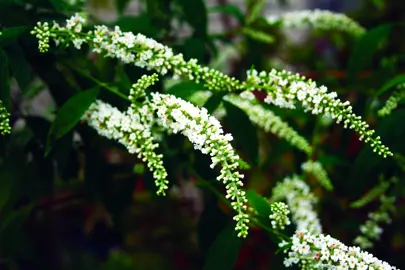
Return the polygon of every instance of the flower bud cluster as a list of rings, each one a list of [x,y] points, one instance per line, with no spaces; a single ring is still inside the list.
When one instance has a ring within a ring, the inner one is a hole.
[[[222,181],[225,185],[226,189],[226,198],[231,200],[231,206],[237,213],[233,220],[237,221],[236,230],[239,231],[238,236],[247,237],[248,228],[247,224],[249,221],[247,213],[246,215],[247,208],[246,204],[247,200],[245,192],[242,188],[243,184],[241,180],[244,176],[238,172],[240,158],[235,152],[230,143],[233,138],[230,134],[224,134],[220,122],[212,116],[210,116],[205,108],[200,109],[189,102],[182,100],[171,95],[167,95],[156,93],[152,93],[152,97],[150,104],[152,110],[156,111],[158,117],[165,128],[176,133],[180,133],[187,137],[194,146],[195,150],[199,150],[204,154],[211,155],[211,169],[219,164],[221,166],[220,170],[220,174],[217,178],[218,181]]]
[[[354,243],[358,245],[364,249],[371,248],[373,245],[372,240],[379,240],[382,233],[382,228],[378,225],[382,223],[387,224],[391,222],[391,217],[390,219],[389,213],[395,211],[394,203],[396,198],[392,196],[388,197],[383,194],[380,198],[381,205],[380,205],[379,209],[374,212],[369,213],[368,218],[369,218],[364,224],[360,226],[360,230],[362,234],[355,238]]]
[[[291,224],[291,223],[288,217],[288,215],[290,212],[287,205],[285,203],[281,202],[275,202],[270,205],[270,206],[272,213],[269,217],[271,220],[271,224],[273,229],[280,229],[282,230],[286,228],[284,227]]]
[[[168,187],[167,174],[166,170],[163,166],[162,155],[154,153],[159,144],[154,142],[150,129],[150,121],[145,119],[153,117],[147,106],[142,107],[139,111],[131,107],[124,114],[116,108],[97,99],[89,108],[82,118],[85,121],[101,135],[107,138],[116,140],[127,148],[129,153],[136,153],[141,160],[147,164],[148,168],[152,171],[156,186],[158,187],[157,193],[163,195]]]
[[[11,132],[11,128],[9,124],[9,119],[10,115],[7,111],[3,105],[2,101],[0,99],[0,134],[3,135],[8,134]]]
[[[280,138],[284,139],[292,145],[308,154],[311,153],[312,149],[311,147],[304,137],[300,136],[298,133],[279,117],[274,114],[271,110],[258,103],[253,100],[249,101],[250,98],[247,93],[254,95],[250,92],[246,91],[241,93],[239,97],[235,95],[228,95],[223,98],[225,99],[241,109],[247,114],[249,118],[253,123],[259,127],[264,129],[264,131],[273,133]],[[247,99],[242,97],[248,97]]]
[[[143,75],[136,83],[132,85],[132,87],[130,91],[129,99],[133,102],[140,98],[145,96],[146,94],[145,92],[147,88],[155,84],[158,80],[158,75],[156,74],[152,74],[154,75]]]
[[[306,173],[308,173],[314,176],[317,181],[326,189],[328,190],[332,190],[333,186],[327,174],[327,173],[322,166],[320,162],[316,161],[308,160],[301,165],[301,169]]]
[[[291,242],[289,243],[285,241],[280,244],[281,247],[289,247],[283,251],[289,255],[284,261],[284,266],[289,267],[296,265],[300,265],[302,269],[358,269],[362,270],[371,269],[375,270],[379,269],[384,270],[394,270],[398,268],[390,265],[386,262],[379,260],[371,254],[365,251],[363,251],[358,247],[348,247],[338,240],[328,235],[311,233],[305,230],[298,230],[291,238]]]
[[[332,12],[327,10],[322,10],[316,9],[314,10],[306,10],[287,12],[278,17],[268,17],[267,20],[272,24],[278,24],[280,23],[282,27],[289,28],[301,28],[309,25],[315,29],[326,31],[331,31],[335,30],[347,33],[357,38],[363,35],[366,31],[366,29],[358,24],[357,22],[348,17],[344,14]]]
[[[317,234],[322,233],[322,228],[318,217],[316,213],[313,208],[317,202],[317,198],[310,192],[309,186],[298,177],[294,175],[294,176],[285,178],[282,182],[279,183],[274,187],[271,199],[273,201],[277,201],[285,199],[290,210],[292,214],[292,220],[296,225],[298,230],[307,230],[312,233]]]
[[[336,119],[337,124],[343,121],[344,128],[349,128],[355,130],[360,136],[360,141],[362,139],[372,147],[373,151],[385,157],[393,155],[389,148],[383,145],[379,136],[374,137],[374,130],[369,130],[369,125],[363,121],[360,116],[356,116],[353,112],[349,102],[343,102],[338,99],[335,92],[328,93],[325,86],[318,87],[315,82],[306,79],[297,74],[292,74],[286,71],[277,71],[273,69],[270,73],[262,72],[258,73],[255,69],[246,73],[248,77],[244,87],[248,90],[257,89],[262,89],[266,90],[268,94],[265,100],[266,103],[273,104],[280,107],[294,109],[296,103],[300,103],[306,111],[310,111],[313,114],[324,114]]]
[[[398,86],[396,91],[393,92],[384,105],[377,113],[380,117],[386,116],[389,115],[392,111],[393,110],[397,108],[398,104],[401,100],[405,99],[405,84],[402,84]]]

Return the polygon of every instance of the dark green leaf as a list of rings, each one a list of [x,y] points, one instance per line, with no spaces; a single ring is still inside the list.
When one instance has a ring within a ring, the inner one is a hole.
[[[129,91],[133,84],[126,73],[122,65],[117,65],[115,68],[116,73],[119,81],[119,85],[123,88],[128,90]]]
[[[46,147],[45,155],[48,155],[51,150],[51,146],[53,142],[61,137],[71,130],[80,120],[82,116],[97,97],[99,91],[98,87],[74,95],[62,106],[58,112],[54,121],[53,121],[49,131],[47,140]]]
[[[207,33],[207,12],[205,2],[204,0],[192,0],[194,1],[186,0],[175,0],[182,9],[186,20],[195,31],[196,35],[200,36],[205,37]]]
[[[0,99],[8,112],[10,112],[10,76],[9,71],[8,60],[5,52],[0,48]]]
[[[230,224],[219,234],[214,242],[210,248],[203,269],[206,270],[229,270],[233,269],[237,259],[241,245],[241,239],[237,235],[234,228],[234,224]]]
[[[405,75],[398,75],[387,82],[376,92],[375,97],[377,97],[385,92],[390,89],[400,84],[405,83]]]
[[[348,66],[347,75],[349,80],[353,80],[357,78],[358,73],[370,63],[372,59],[373,54],[378,50],[382,42],[387,38],[390,33],[393,26],[390,24],[384,24],[370,30],[358,40],[355,44],[348,62]]]
[[[223,92],[219,93],[214,93],[206,102],[203,106],[204,107],[207,109],[209,114],[213,114],[218,107],[219,107],[223,100],[225,93]]]
[[[29,29],[29,27],[23,26],[15,26],[17,27],[12,27],[2,30],[2,34],[0,36],[0,47],[5,47],[17,41],[20,36]]]
[[[258,154],[259,144],[256,129],[252,124],[249,118],[244,111],[230,103],[224,100],[223,103],[227,112],[224,121],[228,130],[233,136],[235,140],[236,147],[241,150],[248,155],[249,160],[247,161],[251,164],[257,164],[258,160]],[[237,125],[234,124],[237,123]]]
[[[224,5],[220,5],[211,7],[207,10],[210,12],[217,12],[227,14],[232,16],[236,19],[237,19],[239,23],[243,24],[244,22],[244,15],[239,7],[233,4],[228,4]]]
[[[269,218],[269,217],[271,213],[271,209],[269,204],[265,198],[258,194],[253,190],[247,190],[246,194],[248,199],[249,204],[258,212],[259,216],[263,217],[264,218]]]
[[[126,7],[130,1],[131,0],[116,0],[116,7],[119,14],[122,14]]]
[[[204,59],[206,52],[205,39],[197,37],[194,37],[187,39],[184,44],[184,56],[187,60],[192,58],[196,59],[200,61],[204,61]]]
[[[24,53],[20,46],[16,45],[12,46],[7,49],[7,56],[9,60],[9,66],[11,71],[11,75],[15,78],[22,92],[25,93],[25,90],[31,79],[31,70],[29,64],[26,59],[24,55]]]
[[[120,17],[115,23],[110,25],[115,25],[119,26],[122,31],[130,31],[134,33],[139,33],[152,37],[156,36],[160,31],[161,30],[152,25],[150,18],[145,14],[141,14],[141,15],[134,17],[130,17],[128,16]]]
[[[184,81],[186,82],[181,82],[170,87],[165,91],[166,94],[170,94],[175,96],[186,100],[190,97],[197,91],[204,89],[204,85],[200,84],[190,81]]]

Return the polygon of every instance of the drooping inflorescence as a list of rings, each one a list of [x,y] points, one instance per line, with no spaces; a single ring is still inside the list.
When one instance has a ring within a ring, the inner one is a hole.
[[[296,225],[298,230],[307,230],[312,233],[317,234],[322,233],[322,228],[317,214],[314,209],[314,205],[317,203],[317,199],[310,191],[310,187],[297,176],[295,175],[291,177],[287,177],[281,182],[280,182],[274,187],[271,199],[273,201],[279,201],[285,199],[290,210],[292,215],[292,220]]]
[[[212,160],[211,169],[220,164],[220,174],[217,179],[225,184],[226,188],[226,198],[231,200],[231,206],[238,214],[233,218],[237,222],[236,227],[239,236],[246,237],[248,228],[247,224],[249,221],[248,214],[246,214],[247,206],[246,207],[247,200],[245,192],[242,188],[243,184],[241,180],[244,176],[238,172],[240,162],[240,158],[235,152],[230,143],[233,138],[230,134],[224,134],[221,125],[217,119],[209,115],[205,108],[200,109],[189,102],[183,100],[170,95],[165,95],[157,93],[152,93],[152,98],[150,101],[150,105],[153,111],[155,111],[164,128],[170,130],[175,133],[180,133],[187,137],[194,146],[195,149],[200,151],[204,154],[210,155]]]
[[[328,190],[332,190],[333,186],[327,174],[322,165],[319,161],[316,161],[308,160],[301,165],[301,170],[302,168],[303,172],[308,173],[314,176],[317,181],[326,189]]]
[[[216,70],[200,66],[195,59],[185,61],[182,54],[174,54],[171,49],[141,34],[134,34],[130,32],[122,32],[118,26],[111,30],[103,25],[95,26],[93,31],[83,32],[83,26],[86,20],[77,14],[68,20],[65,28],[55,23],[50,28],[48,23],[39,23],[32,32],[39,40],[40,50],[44,52],[49,49],[49,42],[51,38],[57,44],[72,44],[79,49],[83,43],[89,44],[95,53],[100,53],[107,57],[117,58],[125,63],[130,63],[139,67],[165,74],[170,70],[174,75],[198,82],[203,82],[208,90],[225,91],[237,91],[257,89],[269,93],[266,102],[279,106],[289,108],[295,108],[295,102],[302,103],[303,107],[314,114],[329,114],[339,122],[343,121],[345,126],[354,129],[365,142],[369,143],[375,152],[385,157],[393,154],[382,144],[379,137],[373,137],[374,130],[367,130],[369,126],[353,113],[349,102],[342,102],[338,99],[336,92],[328,93],[325,86],[318,87],[315,83],[300,76],[291,74],[285,71],[272,71],[268,74],[264,72],[249,71],[247,80],[243,83]]]
[[[159,146],[154,141],[150,128],[151,120],[153,116],[147,106],[144,106],[138,111],[130,107],[124,114],[116,108],[99,100],[92,104],[82,118],[102,136],[107,138],[116,140],[127,148],[129,153],[136,153],[147,165],[152,172],[155,179],[155,183],[158,189],[157,193],[164,195],[165,191],[168,187],[167,174],[166,170],[163,165],[162,156],[154,151]]]
[[[269,217],[271,220],[271,224],[273,229],[280,229],[282,230],[286,228],[284,227],[288,225],[291,223],[288,217],[290,213],[290,211],[285,203],[281,202],[275,202],[270,205],[270,208],[272,212],[272,213]]]
[[[244,85],[247,90],[262,89],[267,92],[266,103],[275,105],[282,108],[294,109],[297,103],[301,104],[305,110],[310,112],[315,115],[322,114],[332,117],[338,123],[343,122],[344,127],[352,129],[360,135],[360,140],[363,140],[371,146],[374,152],[385,157],[394,155],[387,147],[383,145],[379,136],[374,137],[374,130],[370,130],[369,126],[366,122],[362,121],[361,117],[354,114],[349,102],[343,102],[337,98],[337,94],[333,92],[328,93],[326,86],[319,86],[314,82],[302,76],[285,71],[279,71],[273,70],[268,73],[263,71],[259,73],[255,70],[247,71],[248,78]]]
[[[310,26],[316,29],[327,31],[338,31],[345,32],[357,38],[362,36],[367,30],[355,21],[348,17],[344,14],[332,12],[327,10],[322,10],[316,9],[314,10],[307,10],[295,11],[287,12],[279,16],[269,16],[267,19],[269,23],[274,24],[281,24],[282,27],[287,28],[302,28],[306,26]]]
[[[11,132],[11,128],[9,123],[10,115],[7,111],[5,107],[4,107],[2,102],[0,99],[0,134],[3,135],[8,134]]]
[[[387,100],[382,108],[378,110],[378,116],[382,117],[391,114],[392,111],[397,108],[398,104],[400,101],[405,99],[405,84],[401,84],[397,86],[397,88],[391,95]]]
[[[363,249],[367,249],[373,246],[372,240],[379,240],[382,233],[382,228],[379,226],[383,223],[387,224],[391,222],[391,219],[389,214],[395,210],[394,204],[395,200],[395,196],[388,196],[382,195],[380,198],[380,206],[376,211],[369,213],[368,219],[364,224],[360,226],[361,235],[357,236],[354,240],[354,244],[358,245]]]
[[[293,146],[308,154],[310,154],[312,150],[311,147],[305,138],[301,136],[292,128],[285,122],[281,118],[277,116],[269,109],[258,103],[254,99],[250,99],[242,98],[247,96],[251,92],[242,92],[240,97],[233,95],[228,95],[223,98],[244,111],[248,116],[252,123],[253,123],[267,132],[270,132],[281,138],[286,140]]]
[[[282,247],[288,247],[283,251],[289,256],[284,260],[284,264],[287,268],[297,264],[303,269],[357,269],[364,270],[369,269],[394,270],[398,268],[390,265],[386,262],[379,260],[371,254],[365,251],[363,251],[358,247],[348,247],[338,240],[328,235],[311,233],[305,230],[298,230],[291,238],[291,242],[285,241],[279,244]]]

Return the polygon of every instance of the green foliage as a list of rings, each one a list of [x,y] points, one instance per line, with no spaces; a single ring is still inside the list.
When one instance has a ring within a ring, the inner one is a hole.
[[[205,261],[203,269],[206,270],[220,270],[233,269],[236,262],[241,245],[241,240],[236,234],[232,224],[225,227],[219,234],[215,240],[210,248]]]
[[[96,88],[81,92],[75,95],[66,102],[59,110],[54,121],[53,121],[48,134],[46,146],[45,155],[48,155],[51,150],[52,144],[67,133],[79,122],[83,115],[94,101],[95,101],[99,92],[99,88],[97,86]]]

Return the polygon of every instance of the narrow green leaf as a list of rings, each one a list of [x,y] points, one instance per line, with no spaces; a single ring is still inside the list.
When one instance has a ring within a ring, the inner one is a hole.
[[[381,183],[373,188],[369,191],[362,197],[356,201],[352,202],[350,205],[350,207],[355,208],[359,208],[364,206],[372,201],[380,195],[382,194],[389,188],[390,184],[388,181],[382,181]]]
[[[393,28],[393,24],[383,24],[368,31],[356,42],[352,51],[348,64],[347,75],[349,80],[353,80],[357,78],[358,73],[364,68],[371,63],[372,57],[374,53],[378,50],[381,44],[388,36]]]
[[[207,11],[206,6],[204,0],[192,0],[194,1],[186,0],[175,0],[182,9],[184,14],[185,19],[195,31],[196,35],[205,37],[207,34]]]
[[[239,252],[241,245],[241,239],[237,235],[234,228],[234,224],[230,224],[221,231],[212,245],[209,250],[207,256],[203,269],[206,270],[230,270],[234,269],[234,266],[238,257]]]
[[[385,92],[390,89],[400,84],[405,83],[405,75],[398,75],[387,82],[376,92],[375,97],[377,97]]]
[[[206,102],[203,106],[204,107],[207,109],[209,114],[213,114],[218,107],[219,107],[223,100],[225,93],[214,93]]]
[[[264,218],[269,218],[269,217],[271,213],[271,209],[269,204],[265,198],[258,194],[253,190],[247,190],[246,194],[249,204],[258,212],[259,216],[263,217]]]
[[[26,26],[15,26],[17,27],[12,27],[2,30],[2,34],[0,36],[0,47],[5,47],[17,41],[20,36],[30,28]]]
[[[273,44],[275,40],[274,37],[267,33],[262,31],[246,27],[242,29],[242,33],[255,40],[264,43]]]
[[[231,103],[224,100],[223,103],[226,110],[226,115],[224,119],[224,124],[225,122],[227,128],[234,138],[235,147],[239,147],[247,156],[248,160],[247,161],[251,164],[258,164],[259,148],[259,143],[256,129],[251,122],[249,118],[244,111],[237,107]],[[235,123],[239,123],[236,126]]]
[[[247,24],[249,24],[253,22],[259,18],[266,2],[266,0],[255,0],[257,1],[252,1],[253,4],[248,15],[246,20]]]
[[[80,120],[82,116],[93,102],[95,101],[99,92],[98,86],[97,88],[78,93],[71,97],[59,110],[54,121],[52,123],[48,134],[46,146],[45,155],[46,157],[50,152],[52,143],[56,140],[60,138],[71,130]]]
[[[8,63],[8,59],[6,54],[0,47],[0,99],[2,102],[7,111],[10,112],[10,76]]]
[[[239,7],[233,4],[227,4],[225,5],[221,5],[210,7],[208,10],[208,12],[217,12],[227,14],[233,16],[239,23],[243,24],[244,22],[244,15],[243,13]]]
[[[26,59],[24,55],[24,53],[21,47],[16,44],[15,46],[10,46],[7,50],[7,56],[9,60],[9,65],[11,73],[11,74],[16,80],[22,92],[25,93],[25,91],[31,79],[31,70],[29,64]]]

